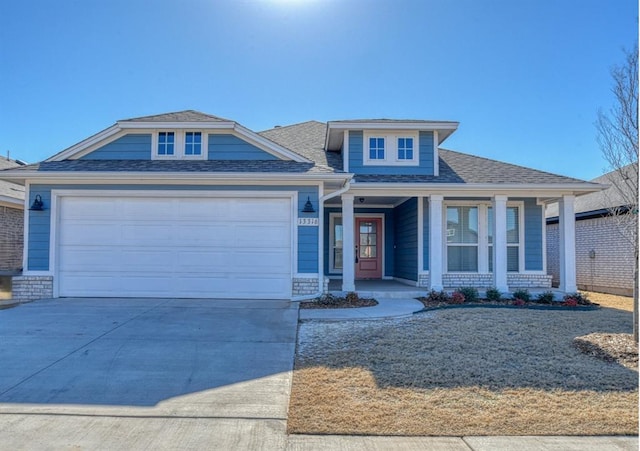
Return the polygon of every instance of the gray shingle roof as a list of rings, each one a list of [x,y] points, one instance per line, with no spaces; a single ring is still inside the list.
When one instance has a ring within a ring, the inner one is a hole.
[[[627,206],[630,192],[626,195],[621,194],[620,189],[632,190],[638,184],[638,165],[629,165],[623,168],[619,171],[612,171],[590,181],[601,184],[610,185],[607,189],[577,197],[574,206],[576,214],[580,213],[595,212],[612,208]],[[559,210],[558,203],[552,203],[547,206],[546,213],[546,218],[557,217],[559,214]],[[625,185],[621,171],[633,181],[630,185]]]
[[[193,110],[185,110],[183,111],[166,113],[157,115],[153,115],[127,119],[121,120],[118,122],[234,122],[227,119]]]
[[[320,174],[333,173],[331,169],[309,163],[279,160],[201,160],[195,161],[185,160],[80,160],[47,161],[17,168],[13,171],[62,172],[66,171],[73,172],[189,172],[231,173],[279,173]]]
[[[0,197],[6,197],[17,200],[23,201],[25,196],[25,190],[23,186],[13,183],[0,180]],[[14,161],[1,156],[0,157],[0,170],[9,169],[11,168],[22,167],[22,166]]]
[[[342,158],[339,152],[324,152],[324,143],[327,127],[325,123],[314,121],[308,121],[302,123],[286,126],[278,127],[265,131],[259,132],[260,135],[298,154],[315,162],[319,165],[325,166],[341,172],[343,167]]]

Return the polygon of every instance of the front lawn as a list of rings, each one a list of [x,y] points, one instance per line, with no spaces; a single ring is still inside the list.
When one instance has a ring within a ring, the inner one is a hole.
[[[575,338],[593,334],[627,334],[631,332],[631,313],[609,307],[594,311],[548,311],[475,308],[433,311],[398,320],[347,322],[301,322],[289,412],[288,429],[290,433],[330,434],[433,435],[597,435],[638,434],[638,383],[637,360],[634,369],[584,353],[574,343]]]

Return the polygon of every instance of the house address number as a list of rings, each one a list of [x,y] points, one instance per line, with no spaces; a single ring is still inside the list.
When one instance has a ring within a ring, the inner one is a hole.
[[[298,218],[298,226],[318,226],[319,224],[319,219],[317,218]]]

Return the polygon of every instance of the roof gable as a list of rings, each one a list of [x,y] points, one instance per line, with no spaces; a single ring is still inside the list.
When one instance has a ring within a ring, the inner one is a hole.
[[[280,160],[290,160],[298,162],[312,162],[309,159],[267,138],[244,127],[237,122],[192,110],[182,111],[122,120],[110,127],[51,157],[45,161],[60,161],[68,159],[78,159],[131,133],[153,133],[159,130],[200,130],[213,133],[228,133],[267,153]]]

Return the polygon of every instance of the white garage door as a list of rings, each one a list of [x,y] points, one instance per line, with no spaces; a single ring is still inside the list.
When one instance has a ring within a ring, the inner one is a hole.
[[[291,265],[292,253],[291,198],[235,198],[75,197],[62,197],[60,201],[57,249],[58,296],[216,298],[250,298],[281,299],[291,297]]]

